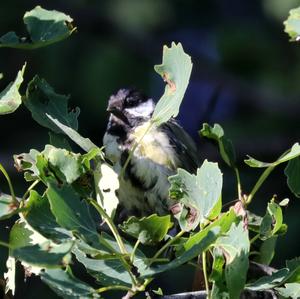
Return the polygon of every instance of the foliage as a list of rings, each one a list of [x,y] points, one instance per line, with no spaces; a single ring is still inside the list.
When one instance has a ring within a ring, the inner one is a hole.
[[[285,172],[288,178],[288,184],[294,195],[299,196],[299,143],[295,144],[277,160],[272,163],[261,162],[251,157],[244,161],[249,167],[265,168],[249,195],[243,194],[233,146],[230,140],[225,138],[223,128],[218,124],[204,124],[200,135],[217,143],[222,158],[234,171],[237,181],[237,200],[227,211],[222,205],[222,192],[223,178],[218,164],[205,160],[195,175],[179,168],[176,175],[169,177],[170,185],[169,195],[182,208],[173,220],[170,215],[160,216],[154,214],[143,218],[131,217],[117,227],[113,220],[117,203],[115,192],[119,186],[118,177],[106,162],[103,151],[89,139],[83,137],[77,132],[79,109],[68,110],[68,97],[56,93],[46,81],[36,76],[28,83],[25,96],[20,94],[19,88],[23,80],[25,65],[14,80],[0,95],[0,114],[13,113],[23,102],[35,121],[51,131],[49,144],[41,151],[32,148],[28,153],[14,155],[16,168],[24,173],[24,179],[31,184],[21,198],[16,196],[10,178],[0,163],[0,169],[6,179],[10,189],[10,194],[0,194],[0,220],[19,215],[10,231],[9,244],[0,240],[0,245],[8,247],[9,253],[7,264],[8,271],[4,275],[7,285],[7,291],[15,292],[15,279],[16,263],[21,263],[28,273],[38,275],[55,293],[64,298],[98,298],[108,291],[121,291],[127,293],[127,298],[151,289],[151,283],[159,273],[170,271],[180,271],[182,265],[202,257],[202,269],[208,298],[239,298],[243,290],[260,291],[272,289],[284,298],[299,296],[300,274],[300,262],[297,258],[287,262],[286,267],[254,281],[246,281],[251,257],[254,253],[257,261],[268,264],[272,261],[277,237],[287,232],[287,227],[284,223],[282,209],[286,202],[277,203],[276,197],[270,199],[264,217],[250,213],[248,209],[257,191],[277,165],[288,162]],[[184,52],[181,44],[172,43],[171,48],[164,46],[163,63],[155,67],[166,83],[165,92],[156,106],[151,125],[160,125],[178,114],[179,108],[189,81],[192,68],[191,58]],[[61,12],[49,11],[37,7],[24,15],[24,20],[30,37],[24,40],[17,37],[15,33],[8,33],[0,38],[0,47],[11,47],[31,49],[47,45],[67,37],[75,30],[70,24],[73,20]],[[73,272],[76,263],[81,265],[89,277],[95,279],[93,284],[79,279]],[[66,137],[83,149],[85,153],[75,153]],[[170,228],[178,221],[180,229],[175,236],[170,234]],[[105,232],[100,224],[106,222],[110,233]],[[295,30],[288,20],[286,31]],[[208,269],[207,255],[213,260]],[[298,18],[298,14],[292,13],[292,18]],[[255,250],[259,245],[260,251]]]

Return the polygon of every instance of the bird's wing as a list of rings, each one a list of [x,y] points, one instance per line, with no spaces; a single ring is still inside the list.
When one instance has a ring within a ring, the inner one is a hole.
[[[179,158],[181,164],[179,167],[183,168],[190,172],[195,173],[197,168],[200,166],[200,160],[196,144],[193,140],[183,128],[177,123],[175,119],[170,119],[168,122],[164,123],[160,126],[160,129],[166,132],[169,136],[171,145],[173,146]]]

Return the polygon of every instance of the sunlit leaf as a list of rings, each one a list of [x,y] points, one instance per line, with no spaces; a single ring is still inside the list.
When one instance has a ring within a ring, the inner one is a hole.
[[[263,217],[260,228],[260,237],[262,240],[266,240],[274,235],[279,232],[283,224],[283,219],[282,210],[280,206],[272,200],[268,205],[266,215]]]
[[[52,122],[47,116],[48,114],[59,121],[63,124],[77,131],[78,125],[78,121],[77,119],[80,112],[78,107],[73,110],[69,111],[68,104],[69,96],[57,94],[54,90],[45,80],[35,76],[32,80],[28,85],[26,93],[26,97],[24,99],[24,104],[30,111],[34,120],[38,122],[40,125],[50,129],[51,130],[56,133],[62,133],[61,129]]]
[[[25,63],[22,68],[18,73],[16,78],[15,81],[10,83],[0,94],[0,115],[7,114],[14,112],[21,104],[22,103],[22,99],[20,93],[19,94],[19,89],[23,81],[23,77],[26,65]],[[1,48],[1,44],[0,42],[0,46]]]
[[[68,126],[64,124],[54,117],[53,118],[50,114],[46,114],[47,117],[66,135],[75,143],[87,152],[88,152],[94,148],[98,148],[97,147],[89,138],[85,138],[80,135],[77,131]]]
[[[40,152],[34,149],[31,149],[29,153],[24,153],[16,155],[13,156],[14,160],[14,165],[19,172],[24,171],[24,176],[27,181],[31,181],[37,179],[40,173],[36,165],[37,160],[37,156]]]
[[[93,288],[84,282],[76,278],[72,273],[69,267],[65,272],[61,269],[46,269],[45,272],[41,273],[41,277],[42,281],[46,283],[53,291],[63,298],[70,299],[76,299],[99,298],[99,296]]]
[[[285,298],[298,299],[300,298],[300,283],[287,283],[283,286],[285,287],[276,288],[276,290],[279,294]]]
[[[236,158],[235,155],[235,151],[231,141],[228,139],[224,137],[224,132],[222,127],[218,124],[214,124],[212,128],[209,124],[205,123],[204,122],[203,127],[199,133],[204,137],[215,140],[218,144],[219,150],[222,158],[228,166],[234,167]]]
[[[25,49],[33,49],[46,46],[64,39],[71,35],[75,29],[72,24],[73,19],[69,16],[61,12],[53,10],[52,11],[44,9],[40,6],[36,6],[33,10],[26,12],[23,18],[25,24],[29,35],[29,37],[21,37],[17,36],[15,32],[9,32],[1,37],[0,38],[0,48],[5,47]]]
[[[289,161],[286,167],[284,172],[287,177],[287,183],[290,189],[294,194],[296,197],[300,198],[300,157],[296,157],[296,158]]]
[[[270,167],[274,167],[280,164],[288,161],[295,158],[300,155],[300,147],[299,143],[295,143],[292,147],[292,148],[282,155],[276,161],[271,163],[263,162],[260,161],[253,158],[249,156],[249,158],[243,161],[251,167],[260,168]]]
[[[0,220],[4,220],[3,219],[9,218],[20,211],[16,205],[12,200],[12,199],[11,195],[8,195],[0,192]]]
[[[197,170],[197,174],[195,175],[189,173],[183,169],[178,169],[178,174],[177,174],[168,178],[171,184],[170,192],[170,196],[174,201],[178,201],[181,207],[181,211],[174,216],[179,220],[179,222],[181,229],[188,231],[197,227],[199,223],[203,223],[211,217],[211,213],[216,218],[216,214],[214,209],[217,204],[220,205],[219,199],[220,200],[222,188],[222,174],[218,167],[217,163],[208,162],[206,159],[201,167]]]
[[[147,217],[144,217],[140,219],[136,217],[132,216],[125,222],[119,227],[128,234],[136,238],[143,244],[154,244],[161,241],[165,236],[170,228],[174,225],[172,224],[170,215],[162,216],[158,216],[154,214]]]
[[[13,296],[15,295],[16,281],[15,283],[16,269],[16,261],[14,257],[9,256],[6,262],[7,271],[4,274],[4,278],[6,283],[5,286],[5,293],[11,292]]]
[[[111,258],[107,259],[92,259],[85,256],[82,252],[78,250],[74,250],[75,255],[77,260],[84,265],[88,272],[90,274],[97,279],[97,281],[103,285],[107,286],[112,285],[127,285],[129,288],[132,282],[130,275],[118,257]]]
[[[255,291],[261,291],[271,289],[277,286],[280,286],[285,283],[300,283],[300,258],[296,258],[294,259],[286,262],[286,268],[283,268],[273,273],[269,276],[264,276],[260,278],[256,281],[248,285],[247,284],[247,289]]]
[[[220,298],[225,299],[229,298],[229,294],[226,286],[225,279],[224,268],[225,262],[225,258],[222,251],[218,248],[214,248],[213,253],[213,260],[212,269],[210,277],[210,281],[213,282],[211,294],[212,298]]]
[[[163,52],[163,60],[161,65],[157,65],[154,67],[156,72],[161,75],[163,79],[166,83],[165,91],[163,95],[157,104],[154,111],[152,118],[153,122],[159,125],[163,123],[168,121],[172,117],[176,117],[179,111],[179,108],[185,93],[186,89],[188,85],[191,72],[192,68],[192,64],[190,56],[185,53],[180,43],[176,44],[173,42],[170,48],[164,45]]]
[[[297,39],[300,35],[300,8],[296,8],[290,10],[288,19],[284,22],[285,27],[285,31],[290,37],[290,41],[298,41],[298,39]]]
[[[197,240],[193,245],[180,255],[173,260],[168,263],[163,265],[154,266],[145,269],[141,271],[141,275],[145,277],[151,276],[156,274],[174,269],[187,262],[193,259],[209,248],[217,239],[220,235],[221,229],[217,226],[215,227],[203,229],[198,235]]]
[[[59,149],[54,147],[50,145],[46,145],[45,150],[41,154],[47,159],[50,169],[55,169],[52,171],[55,171],[62,181],[66,181],[69,184],[73,183],[76,180],[85,172],[84,168],[81,162],[81,154],[76,154],[64,149]]]
[[[243,220],[237,224],[233,223],[230,229],[225,236],[220,237],[216,242],[215,246],[221,248],[224,254],[226,262],[225,267],[225,277],[226,285],[231,299],[238,299],[243,289],[246,282],[247,273],[249,264],[248,255],[249,257],[250,244],[249,240],[248,231],[244,226]]]
[[[118,174],[114,171],[112,167],[105,163],[98,163],[96,168],[94,172],[94,178],[98,204],[103,207],[107,214],[112,218],[114,218],[115,212],[119,203],[118,196],[117,198],[116,192],[119,188],[119,183]]]

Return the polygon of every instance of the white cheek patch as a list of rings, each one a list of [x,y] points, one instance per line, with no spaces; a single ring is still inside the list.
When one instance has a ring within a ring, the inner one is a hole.
[[[154,110],[155,105],[151,99],[149,99],[149,100],[141,104],[136,107],[127,108],[125,109],[131,116],[140,117],[145,117],[143,118],[149,117],[149,119],[151,115]]]

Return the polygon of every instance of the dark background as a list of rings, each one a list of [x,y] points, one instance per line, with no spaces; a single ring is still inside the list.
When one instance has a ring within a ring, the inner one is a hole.
[[[215,147],[200,139],[197,132],[204,122],[219,122],[236,146],[244,193],[249,192],[260,174],[259,170],[251,169],[242,162],[247,153],[261,160],[272,161],[299,139],[300,83],[300,45],[290,42],[282,23],[287,17],[289,9],[299,6],[299,1],[285,0],[219,1],[215,0],[197,1],[163,0],[126,0],[94,1],[82,0],[22,1],[0,1],[0,35],[12,30],[22,37],[26,32],[22,19],[24,13],[37,5],[50,9],[60,10],[73,17],[78,31],[67,40],[45,48],[29,51],[0,48],[0,70],[5,76],[0,82],[0,91],[12,80],[25,61],[27,65],[25,76],[25,84],[37,73],[46,79],[59,93],[71,94],[70,106],[80,106],[79,130],[82,135],[90,138],[100,146],[107,119],[105,110],[108,97],[122,87],[135,86],[157,100],[163,94],[163,82],[153,69],[153,65],[161,63],[163,44],[170,45],[171,41],[181,42],[186,52],[191,55],[194,65],[191,80],[179,116],[180,122],[199,144],[202,157],[219,162],[224,175],[223,202],[236,199],[234,174],[220,160]],[[30,114],[23,106],[13,114],[0,117],[0,161],[8,171],[19,195],[27,189],[21,175],[13,167],[12,154],[27,152],[32,148],[43,149],[48,140],[47,130],[34,123]],[[284,266],[284,261],[299,254],[298,230],[300,203],[288,190],[283,172],[284,167],[279,167],[271,175],[262,189],[256,196],[250,208],[263,215],[268,201],[276,193],[279,199],[290,198],[290,203],[285,212],[285,220],[289,227],[287,235],[279,238],[277,252],[273,264],[278,267]],[[5,268],[6,252],[0,247],[0,270]],[[2,223],[0,229],[2,241],[7,237],[7,223]],[[33,293],[27,289],[28,295],[19,298],[40,298],[38,293]],[[8,192],[5,180],[0,176],[0,189]]]

